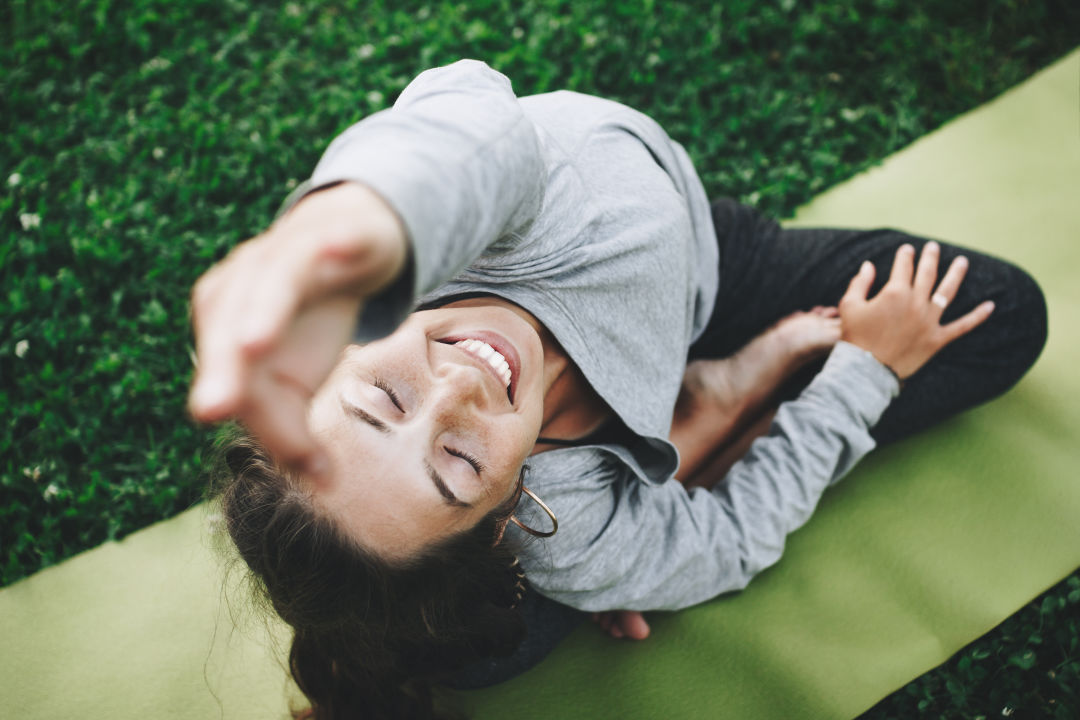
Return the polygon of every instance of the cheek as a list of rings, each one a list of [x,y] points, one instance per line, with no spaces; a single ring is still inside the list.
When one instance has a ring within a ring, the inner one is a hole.
[[[515,417],[516,423],[504,422],[499,427],[499,453],[503,466],[508,473],[513,474],[515,481],[517,472],[533,450],[539,429],[539,418]]]

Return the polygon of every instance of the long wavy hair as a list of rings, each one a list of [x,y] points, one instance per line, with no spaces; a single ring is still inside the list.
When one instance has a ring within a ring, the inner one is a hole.
[[[251,436],[233,427],[219,443],[211,495],[219,500],[226,530],[253,576],[258,593],[294,631],[288,669],[312,706],[295,717],[322,720],[454,717],[453,713],[439,707],[433,685],[452,676],[459,668],[485,657],[510,655],[524,637],[525,627],[516,606],[521,587],[513,569],[514,553],[505,541],[494,543],[513,506],[499,508],[471,529],[428,548],[405,561],[389,562],[351,539],[329,518],[317,511],[299,479],[281,470]]]

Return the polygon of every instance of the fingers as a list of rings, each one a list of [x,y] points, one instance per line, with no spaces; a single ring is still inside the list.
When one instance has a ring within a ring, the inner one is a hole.
[[[249,393],[249,383],[255,361],[272,347],[295,315],[301,301],[297,288],[296,271],[303,259],[281,252],[273,252],[266,244],[264,235],[237,246],[222,262],[216,265],[197,282],[192,298],[192,319],[195,335],[199,370],[189,400],[189,410],[195,419],[205,422],[218,422],[236,414]]]
[[[193,295],[193,325],[196,343],[197,373],[189,399],[189,410],[195,419],[204,422],[217,422],[225,419],[234,413],[245,382],[245,360],[234,337],[224,310],[238,289],[221,282],[211,285],[201,285]]]
[[[328,459],[311,434],[307,424],[307,412],[311,393],[307,388],[283,375],[261,369],[256,374],[251,387],[248,401],[238,414],[239,419],[260,441],[275,460],[292,469],[308,475],[319,476],[327,471]]]
[[[929,297],[937,276],[937,272],[940,255],[940,247],[938,243],[931,241],[924,245],[915,273],[913,288],[920,299]]]
[[[914,268],[914,261],[915,251],[912,245],[905,243],[898,248],[894,258],[889,280],[890,283],[902,285],[906,287],[910,287],[912,283],[912,276]]]
[[[854,300],[858,300],[865,301],[870,288],[874,280],[876,272],[874,265],[870,261],[865,261],[862,265],[857,273],[852,279],[842,301],[850,302]]]
[[[934,294],[931,298],[932,302],[943,312],[955,298],[969,265],[967,258],[962,255],[954,259]]]
[[[995,307],[993,301],[985,301],[971,311],[959,318],[942,327],[941,337],[943,346],[969,332],[986,320],[992,313]]]
[[[200,367],[213,366],[213,372],[201,370],[197,372],[195,383],[189,397],[188,408],[193,418],[200,422],[211,423],[220,422],[229,418],[234,414],[241,384],[241,369],[232,356],[223,355],[216,357],[203,352]]]
[[[295,268],[288,267],[296,262],[291,258],[282,258],[266,269],[263,281],[255,286],[246,300],[248,310],[240,319],[242,324],[236,331],[243,349],[251,356],[258,356],[273,345],[296,314],[302,299],[296,278]]]

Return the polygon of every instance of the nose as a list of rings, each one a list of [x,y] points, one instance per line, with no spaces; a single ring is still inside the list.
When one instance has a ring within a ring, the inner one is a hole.
[[[438,407],[458,412],[467,408],[486,409],[492,400],[490,393],[491,379],[485,375],[486,370],[475,365],[457,349],[447,347],[448,352],[435,364],[431,392],[432,400]]]

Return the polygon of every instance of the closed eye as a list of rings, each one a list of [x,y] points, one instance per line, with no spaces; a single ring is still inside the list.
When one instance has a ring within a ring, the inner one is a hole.
[[[400,412],[404,413],[404,409],[397,394],[390,385],[380,378],[375,378],[372,383],[377,388],[383,391],[389,398],[393,404]]]
[[[444,448],[448,454],[461,458],[470,464],[473,468],[477,475],[480,475],[485,468],[478,458],[466,452],[457,450],[446,446]]]

